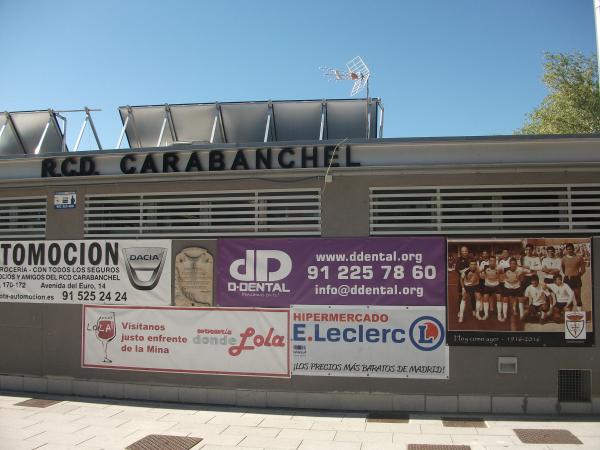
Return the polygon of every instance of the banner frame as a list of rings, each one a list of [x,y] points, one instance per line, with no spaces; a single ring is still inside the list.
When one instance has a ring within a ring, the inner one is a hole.
[[[450,370],[450,355],[451,347],[447,341],[447,325],[441,320],[444,331],[444,340],[440,347],[445,347],[444,358],[444,362],[446,369],[446,376],[438,378],[432,377],[411,377],[408,373],[403,376],[389,377],[382,377],[370,376],[370,374],[353,376],[343,375],[317,374],[311,374],[295,373],[293,368],[294,358],[292,354],[292,368],[291,372],[292,376],[309,377],[339,378],[374,379],[400,380],[404,379],[432,381],[447,381],[451,379]],[[400,312],[408,310],[415,311],[437,311],[441,313],[441,317],[445,320],[447,307],[443,306],[429,306],[425,305],[415,306],[394,305],[390,306],[386,305],[310,305],[301,304],[290,306],[290,314],[294,309],[319,310],[352,309],[363,309],[374,311],[387,309]],[[292,333],[290,328],[290,345],[294,344]],[[291,327],[294,324],[293,315],[291,315]]]
[[[596,304],[594,292],[594,235],[578,235],[572,236],[561,234],[556,236],[527,236],[519,235],[508,237],[446,237],[446,261],[448,262],[450,244],[471,243],[481,244],[496,243],[513,243],[517,241],[523,242],[527,240],[561,240],[566,243],[570,240],[589,240],[590,261],[589,270],[591,281],[590,299],[592,332],[587,332],[587,338],[583,341],[570,340],[564,339],[563,331],[519,331],[501,330],[493,331],[471,330],[462,330],[450,329],[449,277],[450,271],[446,269],[446,326],[447,330],[446,343],[449,347],[485,347],[508,348],[596,348],[596,323],[594,319]],[[457,343],[456,338],[460,333],[466,338],[482,337],[479,341],[464,343]],[[507,342],[506,337],[512,335],[514,342]],[[534,339],[538,339],[545,342],[528,342]],[[499,342],[489,342],[495,340]]]
[[[291,350],[289,334],[291,329],[290,316],[290,310],[283,308],[269,308],[251,307],[247,308],[239,307],[234,307],[230,308],[226,307],[170,307],[120,306],[115,307],[107,305],[83,305],[82,312],[82,328],[80,360],[81,368],[86,369],[124,370],[146,372],[179,373],[187,374],[210,375],[245,376],[249,377],[291,378]],[[144,368],[124,366],[107,366],[95,364],[85,364],[84,358],[86,329],[85,331],[85,312],[87,308],[102,309],[129,309],[174,310],[189,310],[193,311],[206,310],[213,311],[217,310],[226,311],[247,311],[287,313],[287,329],[288,333],[287,352],[287,374],[272,374],[241,372],[215,371],[208,371],[177,369],[149,368]]]

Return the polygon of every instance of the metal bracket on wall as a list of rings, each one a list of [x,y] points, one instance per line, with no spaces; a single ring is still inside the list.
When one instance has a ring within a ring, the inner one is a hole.
[[[165,129],[167,124],[169,125],[169,130],[171,137],[171,142],[176,142],[177,140],[174,127],[169,104],[164,104],[164,115],[163,120],[156,147],[160,147],[162,142]],[[166,142],[165,145],[166,147]]]
[[[320,127],[319,136],[318,140],[321,141],[325,139],[327,139],[326,132],[327,134],[327,102],[323,98],[321,105],[321,114]]]
[[[124,136],[128,125],[131,121],[131,126],[134,136],[134,137],[138,144],[138,148],[142,148],[142,144],[138,134],[137,129],[133,115],[133,112],[131,106],[127,105],[127,115],[120,134],[119,138],[117,142],[116,149],[119,149],[121,145]]]
[[[85,112],[85,116],[84,121],[80,129],[73,151],[76,152],[78,149],[85,129],[88,123],[89,123],[99,150],[103,150],[92,118],[90,112],[93,111],[102,111],[99,109],[91,109],[86,106],[83,111]],[[66,134],[66,128],[65,130],[65,136]]]
[[[269,101],[268,106],[268,111],[263,142],[274,141],[278,140],[277,139],[274,124],[274,110],[272,101]],[[269,138],[270,135],[270,140]]]

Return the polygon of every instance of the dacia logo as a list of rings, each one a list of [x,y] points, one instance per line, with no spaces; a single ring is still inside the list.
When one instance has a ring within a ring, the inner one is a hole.
[[[132,247],[123,249],[125,260],[125,265],[129,279],[134,288],[141,290],[152,290],[158,283],[164,267],[167,252],[167,248],[153,247]]]
[[[140,255],[130,255],[129,258],[130,261],[138,261],[142,260],[147,261],[156,261],[160,259],[158,255],[142,254],[138,254]]]

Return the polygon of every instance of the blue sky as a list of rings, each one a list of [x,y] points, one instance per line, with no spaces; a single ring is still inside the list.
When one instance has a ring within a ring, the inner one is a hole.
[[[68,1],[0,0],[0,40],[3,44],[0,75],[0,110],[68,109],[89,106],[104,110],[93,115],[104,147],[113,149],[121,127],[116,107],[123,105],[288,99],[347,98],[350,85],[325,82],[317,68],[322,65],[343,66],[351,57],[361,54],[372,70],[371,95],[381,97],[385,106],[385,137],[448,136],[511,134],[546,94],[541,80],[543,52],[581,52],[588,55],[596,52],[592,0],[494,0],[296,1],[148,1],[136,0]],[[73,142],[83,116],[70,115],[69,141]],[[83,137],[82,150],[93,144],[90,135]]]

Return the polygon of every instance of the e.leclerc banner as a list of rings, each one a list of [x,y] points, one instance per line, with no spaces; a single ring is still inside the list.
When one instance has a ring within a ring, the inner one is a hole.
[[[289,310],[276,309],[196,308],[160,308],[93,306],[84,306],[82,338],[82,367],[109,369],[273,377],[290,377],[289,328]]]
[[[291,333],[293,353],[292,375],[301,375],[360,377],[447,379],[449,375],[448,348],[445,343],[445,307],[377,307],[291,306],[293,324]]]
[[[436,306],[444,306],[446,293],[445,280],[445,239],[437,237],[408,238],[394,237],[390,238],[316,238],[294,239],[234,239],[218,241],[218,290],[217,301],[220,306],[241,306],[286,307],[293,304],[306,304]]]
[[[103,304],[165,306],[170,304],[171,292],[171,240],[87,240],[67,241],[52,241],[24,241],[0,243],[0,302],[64,304]]]

